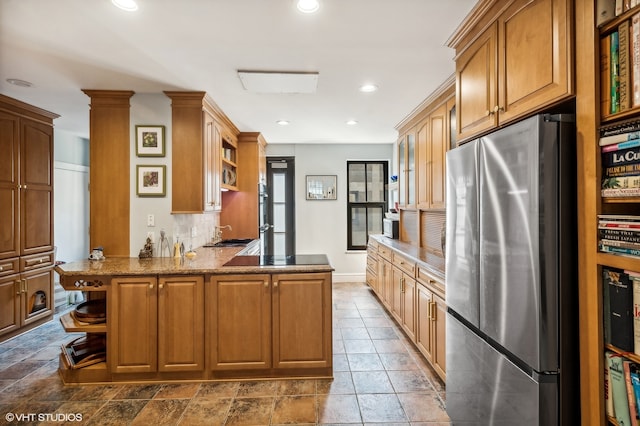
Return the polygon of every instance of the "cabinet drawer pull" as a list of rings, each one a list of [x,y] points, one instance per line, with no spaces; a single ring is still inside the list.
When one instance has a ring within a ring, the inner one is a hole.
[[[20,295],[22,291],[21,286],[21,282],[20,280],[16,280],[14,284],[14,288],[16,292],[16,295]]]
[[[25,279],[20,280],[22,281],[22,293],[26,294],[27,292],[27,280]]]

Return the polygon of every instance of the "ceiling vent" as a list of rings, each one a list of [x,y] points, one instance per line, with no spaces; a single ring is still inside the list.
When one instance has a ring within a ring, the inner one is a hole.
[[[300,72],[278,71],[258,71],[238,70],[238,75],[245,90],[256,93],[287,94],[308,94],[316,92],[319,72]]]

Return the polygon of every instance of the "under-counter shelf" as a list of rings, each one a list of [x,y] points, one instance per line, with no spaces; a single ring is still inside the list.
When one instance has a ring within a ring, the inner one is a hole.
[[[60,316],[60,321],[62,325],[66,332],[76,332],[99,333],[107,333],[107,327],[106,323],[101,323],[95,324],[78,321],[75,317],[73,311],[72,311]]]
[[[621,269],[631,270],[636,271],[640,271],[640,257],[630,256],[632,255],[616,254],[611,254],[600,252],[598,252],[597,257],[597,262],[599,265],[603,265]]]

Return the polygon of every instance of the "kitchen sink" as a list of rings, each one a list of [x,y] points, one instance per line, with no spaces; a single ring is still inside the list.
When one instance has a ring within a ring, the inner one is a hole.
[[[246,246],[254,240],[252,239],[225,239],[227,240],[222,240],[214,244],[210,243],[205,244],[204,247],[242,247]]]

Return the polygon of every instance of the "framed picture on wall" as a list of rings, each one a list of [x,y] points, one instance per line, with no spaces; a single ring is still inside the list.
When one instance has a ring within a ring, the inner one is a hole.
[[[337,175],[306,175],[306,200],[337,200]]]
[[[136,125],[136,153],[138,157],[165,157],[164,126],[158,125]]]
[[[137,195],[141,197],[164,197],[166,193],[166,165],[136,165],[136,177]]]

